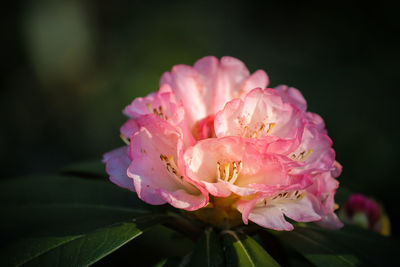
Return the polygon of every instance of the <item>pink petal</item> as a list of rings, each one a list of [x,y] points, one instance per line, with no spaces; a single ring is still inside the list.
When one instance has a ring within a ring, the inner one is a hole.
[[[243,63],[243,62],[235,58],[226,56],[221,58],[220,62],[218,75],[217,80],[215,86],[214,105],[213,109],[214,113],[215,113],[223,108],[225,104],[233,98],[238,96],[240,92],[241,85],[249,75],[249,71]]]
[[[205,89],[203,82],[199,74],[196,70],[189,66],[185,65],[177,65],[173,67],[171,72],[164,73],[160,81],[161,86],[166,83],[170,85],[172,89],[178,100],[181,100],[185,109],[190,127],[197,121],[205,117],[206,117],[207,113],[205,101],[202,96]]]
[[[294,174],[299,174],[309,172],[322,172],[331,170],[334,162],[335,156],[335,151],[331,148],[332,142],[330,138],[326,135],[319,132],[315,125],[311,124],[307,124],[304,130],[301,143],[297,150],[292,153],[290,157],[301,162],[304,164],[302,167],[294,168],[291,173]]]
[[[338,181],[331,176],[331,172],[327,171],[318,175],[313,178],[315,181],[307,190],[307,195],[313,194],[320,204],[321,210],[322,219],[320,222],[316,223],[322,227],[335,229],[339,228],[343,225],[336,216],[334,212],[335,206],[334,196],[339,185]]]
[[[123,113],[129,117],[135,118],[141,115],[149,114],[149,110],[147,105],[152,102],[153,102],[156,95],[156,93],[152,93],[147,96],[143,98],[141,97],[135,98],[131,104],[126,107],[123,111]]]
[[[325,123],[322,118],[318,114],[310,112],[306,112],[306,119],[311,123],[315,125],[322,134],[327,134],[327,132],[325,128]]]
[[[130,117],[136,118],[141,116],[154,113],[154,111],[159,112],[159,108],[161,107],[163,115],[166,117],[171,117],[175,111],[177,103],[175,96],[172,91],[172,90],[168,84],[163,84],[158,91],[159,92],[149,94],[149,95],[143,98],[139,97],[134,99],[133,102],[124,109],[124,113]]]
[[[280,85],[275,88],[280,94],[282,98],[285,103],[291,103],[296,105],[300,110],[305,111],[307,110],[307,105],[306,101],[301,93],[298,89],[291,87],[286,86],[288,85]]]
[[[217,94],[217,90],[216,85],[218,77],[219,71],[219,61],[216,57],[212,56],[206,56],[196,61],[193,67],[199,74],[204,85],[202,93],[202,98],[205,103],[207,111],[207,115],[213,114],[215,113],[214,106],[214,102],[216,101],[215,96]]]
[[[253,209],[261,197],[257,195],[256,195],[252,198],[247,198],[249,199],[243,198],[238,200],[235,204],[235,206],[240,213],[241,211],[242,217],[242,219],[245,224],[248,224],[248,221],[250,213]]]
[[[286,160],[286,157],[280,157],[279,155],[250,153],[246,153],[246,157],[244,159],[243,177],[235,183],[240,187],[248,187],[251,185],[253,189],[256,188],[255,184],[260,185],[260,184],[268,187],[273,186],[278,186],[287,185],[290,181],[287,168],[282,160]]]
[[[227,197],[231,195],[231,191],[229,190],[230,188],[226,186],[221,180],[218,181],[214,183],[203,181],[201,181],[201,184],[203,184],[207,191],[209,193],[214,196],[219,197]]]
[[[249,216],[249,220],[250,220],[263,227],[272,229],[280,231],[282,230],[289,231],[293,230],[293,226],[285,220],[285,219],[282,212],[279,208],[275,207],[263,207],[259,208],[255,208],[250,212]]]
[[[239,97],[243,96],[255,88],[261,88],[263,89],[267,87],[269,83],[269,78],[266,73],[262,70],[257,70],[244,81],[240,90],[240,92]]]
[[[135,190],[133,180],[127,176],[127,169],[131,161],[127,155],[127,151],[128,147],[126,146],[119,148],[115,149],[103,155],[103,162],[106,163],[106,171],[110,176],[110,180],[114,183],[121,187],[129,190],[134,192]]]
[[[139,118],[142,128],[132,137],[130,145],[130,155],[133,160],[128,169],[128,176],[134,179],[135,187],[139,197],[146,202],[150,204],[162,204],[169,200],[171,205],[179,206],[184,202],[192,200],[197,202],[192,202],[187,205],[185,209],[192,210],[206,204],[208,200],[206,192],[192,183],[186,176],[183,168],[180,163],[180,158],[183,152],[183,148],[182,135],[178,128],[174,127],[164,120],[160,119],[155,114],[151,114]],[[173,161],[168,163],[162,158],[171,157]]]
[[[335,161],[333,165],[333,169],[331,170],[331,174],[333,178],[335,178],[339,177],[342,172],[343,167],[342,166],[339,162]]]
[[[240,99],[234,99],[226,104],[223,110],[217,113],[215,117],[214,124],[215,133],[217,137],[232,136],[241,136],[243,131],[239,121],[235,122],[236,118],[239,118],[241,114],[241,110],[243,109],[243,101]]]
[[[224,185],[224,188],[228,189],[229,191],[234,193],[237,195],[244,197],[252,195],[260,191],[255,188],[248,187],[244,186],[245,187],[238,186],[234,184],[220,180],[220,183]]]
[[[205,57],[197,61],[194,65],[194,69],[196,69],[201,76],[206,89],[202,98],[212,100],[207,102],[212,104],[207,106],[209,114],[213,114],[222,109],[226,102],[238,97],[257,87],[265,88],[269,81],[268,77],[264,71],[260,70],[256,71],[253,75],[249,76],[249,72],[243,62],[233,57],[221,57],[220,63],[216,57],[208,56],[210,57]]]
[[[309,222],[314,221],[321,220],[321,215],[322,211],[319,204],[317,199],[313,196],[308,194],[299,201],[294,201],[278,206],[286,216],[296,221],[301,222]]]
[[[191,211],[199,209],[203,207],[207,204],[208,200],[208,199],[204,197],[205,196],[201,194],[197,195],[188,194],[186,190],[180,189],[176,191],[172,192],[171,192],[161,189],[159,189],[159,193],[164,200],[169,203],[176,208],[182,209],[186,210]]]
[[[331,213],[326,216],[322,218],[323,219],[315,223],[321,227],[334,230],[342,228],[344,225],[339,219],[335,213]]]
[[[257,194],[252,198],[244,198],[237,201],[235,205],[237,209],[241,212],[243,221],[247,224],[248,220],[250,220],[262,226],[273,229],[280,230],[291,230],[292,228],[290,224],[285,221],[283,214],[292,219],[297,221],[304,222],[316,221],[320,220],[324,215],[319,202],[315,196],[310,193],[302,191],[309,185],[305,184],[293,184],[286,186],[267,186],[264,188],[260,188],[264,192]],[[301,191],[306,195],[299,199],[294,197],[290,197],[296,189]],[[289,192],[289,198],[276,198],[277,194],[284,195],[285,192]]]
[[[136,133],[139,129],[139,125],[136,120],[137,119],[130,119],[127,121],[121,126],[120,131],[123,136],[130,139],[134,133]]]
[[[129,138],[132,134],[137,131],[140,126],[139,119],[141,117],[150,114],[155,114],[160,118],[167,121],[174,126],[178,126],[182,130],[184,143],[187,146],[194,144],[194,139],[191,133],[188,120],[182,103],[177,101],[175,96],[169,84],[162,84],[158,92],[154,94],[154,93],[144,98],[137,98],[129,105],[125,108],[124,113],[131,117],[135,118],[137,123],[135,126],[134,121],[128,121],[121,129],[122,134]]]

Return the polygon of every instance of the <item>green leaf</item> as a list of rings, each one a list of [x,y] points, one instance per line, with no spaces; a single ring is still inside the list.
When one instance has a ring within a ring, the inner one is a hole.
[[[375,233],[354,227],[345,227],[340,230],[328,230],[314,226],[308,225],[304,227],[298,225],[293,232],[276,232],[280,239],[288,245],[295,249],[311,262],[318,266],[357,266],[361,265],[378,266],[387,266],[392,264],[396,258],[399,248],[398,244],[394,241],[388,238],[383,237]]]
[[[1,212],[6,215],[0,222],[0,244],[6,242],[31,235],[39,235],[63,232],[65,235],[78,232],[92,230],[100,227],[132,218],[136,216],[158,211],[159,208],[148,205],[138,199],[135,193],[120,188],[109,182],[68,177],[56,176],[41,176],[37,177],[18,178],[0,183],[0,194]]]
[[[182,258],[191,253],[194,247],[194,243],[189,239],[182,235],[162,225],[157,225],[148,230],[138,237],[132,242],[130,242],[111,254],[96,263],[96,266],[117,266],[124,265],[134,258],[134,266],[152,266],[163,259],[167,259],[169,264],[177,260],[179,262],[172,266],[178,266],[182,259]]]
[[[223,266],[223,253],[221,245],[219,239],[211,228],[206,230],[202,236],[198,241],[195,247],[189,266],[214,267]]]
[[[33,176],[3,180],[0,184],[0,200],[3,205],[21,205],[37,203],[45,204],[58,203],[79,203],[125,207],[134,209],[138,208],[143,209],[153,208],[155,206],[147,205],[137,197],[136,193],[121,188],[107,180],[103,181],[99,180],[90,180],[69,176],[45,175]]]
[[[176,258],[166,258],[168,259],[164,259],[156,263],[153,267],[173,267],[180,266],[182,259]],[[189,266],[191,266],[190,264]]]
[[[335,202],[341,204],[341,203],[345,203],[350,196],[351,196],[352,192],[349,188],[344,185],[341,184],[339,188],[337,190],[335,196]]]
[[[8,180],[0,183],[0,193],[1,213],[5,215],[0,222],[0,265],[18,265],[61,248],[68,248],[81,242],[87,238],[91,240],[99,240],[109,233],[119,232],[121,227],[132,227],[132,219],[148,217],[150,213],[156,216],[159,209],[145,204],[137,198],[135,193],[119,188],[113,184],[95,180],[86,180],[72,177],[52,176],[42,176],[38,177],[18,178],[12,180]],[[116,248],[130,240],[134,233],[127,231],[128,236],[121,236],[111,244]],[[100,258],[110,252],[103,251],[98,255],[94,255]],[[122,226],[114,226],[118,223],[130,221]],[[106,247],[111,251],[115,248]],[[141,231],[143,227],[134,231]],[[98,230],[94,236],[94,230]]]
[[[64,174],[82,177],[89,178],[107,178],[109,177],[105,171],[105,164],[101,162],[100,158],[97,160],[85,161],[77,163],[72,164],[61,169],[60,173]]]
[[[231,231],[223,231],[223,242],[225,253],[225,257],[227,266],[280,266],[257,242],[247,235],[246,235]]]
[[[111,253],[120,247],[141,234],[150,227],[161,222],[160,218],[154,217],[151,221],[148,217],[136,219],[135,222],[127,222],[98,229],[94,231],[74,237],[44,251],[35,251],[36,254],[30,252],[31,258],[24,257],[27,251],[23,253],[18,249],[11,252],[13,256],[9,258],[15,260],[9,265],[18,265],[23,264],[29,266],[86,266],[92,264]],[[40,237],[36,239],[31,239],[29,249],[35,248],[34,244],[40,245],[49,239],[45,237]]]

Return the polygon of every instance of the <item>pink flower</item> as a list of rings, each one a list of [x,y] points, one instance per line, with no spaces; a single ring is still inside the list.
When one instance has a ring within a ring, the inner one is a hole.
[[[224,57],[220,60],[211,56],[200,59],[193,66],[177,65],[162,75],[159,91],[142,98],[136,98],[123,112],[131,118],[121,127],[121,136],[128,146],[106,153],[104,158],[111,181],[120,186],[136,192],[143,201],[155,205],[168,203],[177,208],[194,211],[197,217],[212,224],[233,221],[236,212],[247,225],[249,220],[264,227],[279,230],[290,230],[294,227],[286,221],[285,216],[299,222],[317,222],[324,227],[337,228],[342,226],[334,212],[335,206],[334,197],[338,184],[336,177],[341,173],[341,166],[335,160],[335,153],[321,116],[307,111],[306,100],[297,89],[282,85],[275,88],[266,88],[269,82],[268,76],[261,69],[251,74],[242,62],[232,57]],[[227,214],[225,219],[214,221],[207,216],[202,216],[212,208]]]

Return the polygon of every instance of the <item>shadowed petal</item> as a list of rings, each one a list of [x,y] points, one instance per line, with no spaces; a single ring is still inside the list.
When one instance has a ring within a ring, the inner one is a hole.
[[[120,148],[115,149],[103,155],[103,161],[106,165],[106,171],[110,176],[110,180],[114,183],[121,187],[129,190],[135,192],[134,184],[132,178],[127,176],[127,170],[129,165],[131,161],[127,155],[127,151],[128,147],[125,146]]]

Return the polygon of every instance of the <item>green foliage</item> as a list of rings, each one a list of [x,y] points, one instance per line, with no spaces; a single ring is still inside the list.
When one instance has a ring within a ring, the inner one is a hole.
[[[12,262],[18,264],[25,263],[29,266],[86,266],[94,263],[117,249],[138,236],[147,228],[159,222],[158,220],[148,221],[141,218],[134,222],[130,221],[115,225],[108,226],[76,237],[50,247],[43,246],[41,250],[38,250],[33,253],[29,253],[31,247],[40,246],[43,242],[47,245],[47,238],[38,238],[30,240],[30,246],[18,247],[13,247],[11,251],[24,251],[30,255],[25,258],[21,255],[17,255],[13,258],[18,262]]]
[[[0,190],[0,200],[2,204],[2,214],[6,214],[0,223],[1,231],[1,246],[0,257],[2,265],[11,266],[29,263],[48,266],[59,261],[60,264],[83,266],[94,262],[105,256],[135,237],[151,226],[161,222],[165,215],[159,214],[157,208],[146,205],[131,193],[104,181],[86,180],[72,177],[54,176],[39,176],[37,177],[17,178],[2,182]]]
[[[105,172],[105,167],[103,163],[99,160],[87,160],[89,161],[85,161],[72,164],[65,167],[61,169],[61,173],[64,174],[88,178],[107,178],[108,176]]]
[[[296,250],[316,266],[358,266],[362,265],[373,266],[389,266],[396,262],[397,253],[399,250],[399,245],[394,240],[379,235],[373,232],[364,230],[360,228],[347,226],[339,230],[329,230],[310,225],[305,226],[297,226],[293,232],[282,232],[270,231],[276,235],[287,245]]]
[[[224,259],[223,256],[223,251],[218,237],[215,232],[211,229],[206,229],[201,237],[198,241],[192,255],[191,260],[189,265],[196,267],[196,266],[203,267],[218,267],[223,266]]]
[[[298,224],[292,232],[267,230],[250,226],[243,226],[236,229],[220,230],[205,227],[198,223],[191,223],[189,218],[166,206],[151,206],[138,199],[135,193],[120,188],[105,180],[97,163],[86,163],[63,169],[64,175],[45,175],[11,179],[1,182],[0,191],[0,198],[2,218],[0,222],[0,266],[86,266],[95,263],[100,266],[115,265],[129,259],[133,265],[176,266],[278,266],[349,266],[391,266],[395,261],[399,247],[396,241],[359,228],[347,226],[340,230],[326,230],[310,224]],[[86,179],[70,176],[73,174],[92,179]],[[251,234],[245,232],[252,228]]]
[[[223,239],[225,254],[226,262],[227,266],[280,266],[256,241],[247,235],[244,235],[237,232],[231,231],[225,231],[223,234]]]

